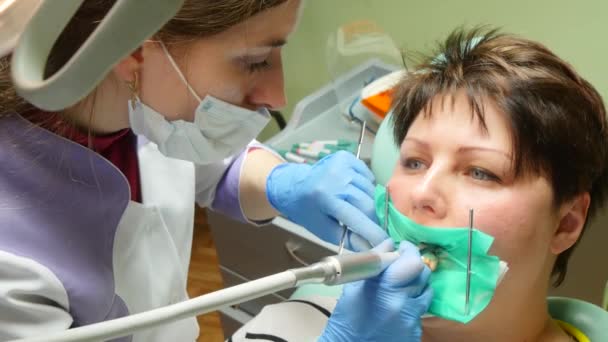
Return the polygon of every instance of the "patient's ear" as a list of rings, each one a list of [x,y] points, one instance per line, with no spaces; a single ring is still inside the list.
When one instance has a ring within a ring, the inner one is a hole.
[[[561,253],[574,245],[581,235],[587,216],[588,210],[590,203],[590,196],[588,192],[578,195],[572,200],[564,203],[560,209],[560,219],[558,227],[553,235],[550,247],[553,254],[557,255]]]

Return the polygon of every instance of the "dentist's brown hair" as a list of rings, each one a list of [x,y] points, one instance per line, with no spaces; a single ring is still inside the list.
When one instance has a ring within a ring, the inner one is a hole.
[[[197,39],[207,37],[224,31],[267,9],[280,5],[289,0],[186,0],[178,13],[158,31],[154,38],[162,40],[167,46],[186,46],[191,42]],[[116,0],[85,0],[82,4],[53,47],[46,65],[45,75],[52,75],[65,64],[94,30],[116,2]],[[0,58],[0,116],[9,113],[17,113],[27,116],[31,111],[39,115],[39,110],[17,95],[11,81],[10,74],[10,56]],[[57,119],[49,119],[49,122],[58,123]],[[46,114],[50,118],[51,114]]]

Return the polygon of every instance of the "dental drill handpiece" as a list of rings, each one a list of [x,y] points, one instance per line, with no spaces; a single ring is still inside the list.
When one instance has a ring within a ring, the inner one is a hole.
[[[360,134],[357,147],[356,158],[360,160],[360,154],[363,141],[366,128],[366,121],[362,121]],[[341,255],[343,251],[346,237],[348,229],[344,224],[340,222],[340,226],[343,228],[343,232],[341,237],[338,251],[338,255]]]
[[[336,285],[363,280],[377,276],[382,272],[393,262],[400,256],[399,251],[385,252],[370,251],[365,252],[351,253],[326,257],[317,263],[301,268],[291,270],[296,276],[298,280],[297,285],[308,283],[322,283],[326,285]]]
[[[360,253],[352,253],[327,257],[316,263],[301,268],[291,269],[275,274],[203,295],[181,302],[89,325],[78,327],[63,331],[52,332],[19,340],[15,342],[97,342],[130,335],[136,332],[152,328],[189,317],[199,315],[268,295],[286,289],[309,283],[322,283],[328,285],[335,285],[367,279],[378,275],[400,256],[398,251],[386,252],[367,251]]]

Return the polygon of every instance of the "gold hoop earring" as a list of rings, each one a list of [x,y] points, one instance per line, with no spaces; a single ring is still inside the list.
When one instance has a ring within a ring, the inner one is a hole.
[[[139,95],[138,97],[139,91],[138,74],[134,72],[133,76],[134,75],[133,81],[130,81],[126,83],[128,87],[131,92],[131,97],[130,97],[132,105],[134,108],[136,102],[139,101]]]

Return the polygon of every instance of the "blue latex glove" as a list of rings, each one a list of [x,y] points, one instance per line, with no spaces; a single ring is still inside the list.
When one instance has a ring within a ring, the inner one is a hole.
[[[430,269],[422,263],[418,248],[406,241],[402,241],[399,249],[401,256],[377,277],[362,281],[345,285],[341,296],[322,335],[318,341],[323,342],[360,341],[407,342],[420,341],[422,333],[421,326],[421,316],[427,312],[432,299],[432,289],[427,283],[431,273]],[[391,240],[386,240],[374,250],[389,251],[393,249]]]
[[[377,224],[374,202],[374,176],[366,165],[349,152],[339,151],[324,158],[313,165],[288,163],[279,165],[273,169],[267,179],[266,192],[270,204],[290,220],[304,227],[323,240],[338,245],[343,232],[338,220],[350,228],[345,244],[346,248],[357,251],[366,250],[380,243],[388,237],[382,228]]]

